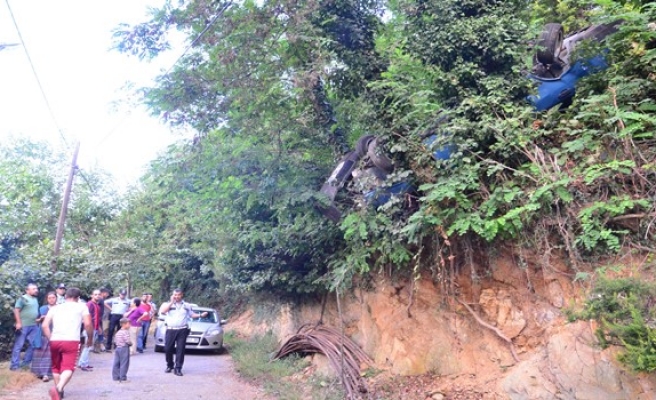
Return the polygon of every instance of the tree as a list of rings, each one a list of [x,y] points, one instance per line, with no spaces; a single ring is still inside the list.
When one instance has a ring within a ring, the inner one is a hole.
[[[114,215],[116,204],[109,199],[117,198],[106,190],[103,171],[81,171],[82,181],[76,185],[71,199],[69,217],[67,221],[58,272],[53,274],[50,270],[56,228],[61,205],[61,195],[69,169],[68,154],[54,150],[45,143],[19,138],[11,138],[0,146],[0,174],[3,178],[0,184],[0,279],[2,283],[1,305],[6,309],[12,309],[16,296],[22,294],[27,283],[34,282],[44,291],[53,288],[56,283],[62,281],[86,290],[97,287],[112,275],[93,275],[87,267],[97,250],[97,240],[105,225]],[[0,338],[8,339],[1,343],[11,345],[13,338],[13,316],[6,312],[0,319]],[[0,347],[0,353],[8,350]]]

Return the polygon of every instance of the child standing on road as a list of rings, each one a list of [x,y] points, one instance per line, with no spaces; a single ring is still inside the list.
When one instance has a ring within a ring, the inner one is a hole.
[[[112,377],[114,381],[123,382],[127,382],[127,374],[129,366],[130,356],[129,347],[133,345],[130,340],[130,320],[127,318],[121,318],[120,323],[121,329],[114,335],[114,343],[116,347],[114,354]]]

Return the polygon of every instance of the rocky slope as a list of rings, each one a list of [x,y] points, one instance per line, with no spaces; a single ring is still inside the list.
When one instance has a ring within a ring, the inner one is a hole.
[[[510,251],[502,251],[493,259],[488,259],[485,275],[477,265],[454,274],[455,278],[450,284],[428,274],[410,282],[394,282],[382,275],[366,289],[357,288],[337,299],[327,299],[322,323],[341,329],[372,357],[377,375],[370,379],[370,398],[428,399],[577,399],[656,399],[656,378],[651,374],[637,374],[624,370],[616,360],[617,348],[601,349],[597,344],[593,322],[568,323],[563,312],[566,307],[574,307],[584,300],[586,285],[573,281],[573,275],[563,263],[553,260],[537,262],[522,254],[520,266],[517,255]],[[302,324],[319,322],[322,315],[322,303],[306,304],[280,304],[262,313],[255,307],[229,323],[228,328],[246,335],[261,334],[270,330],[283,341],[293,335]],[[386,388],[387,397],[377,394]]]

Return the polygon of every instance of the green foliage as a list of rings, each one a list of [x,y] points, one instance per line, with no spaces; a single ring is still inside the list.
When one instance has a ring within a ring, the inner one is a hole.
[[[474,243],[523,242],[530,231],[542,243],[566,249],[572,262],[621,250],[622,246],[653,249],[655,180],[656,74],[656,5],[648,1],[518,0],[358,0],[247,2],[193,0],[167,3],[151,12],[150,20],[134,26],[121,25],[115,32],[117,50],[149,60],[168,48],[167,34],[174,28],[187,35],[189,50],[152,86],[139,90],[147,107],[170,124],[192,129],[197,134],[191,143],[179,142],[153,162],[139,186],[118,202],[101,171],[85,171],[76,182],[57,275],[48,269],[68,157],[37,144],[19,141],[0,148],[0,257],[3,306],[8,309],[29,278],[46,287],[59,279],[87,290],[103,285],[159,293],[155,300],[166,299],[172,287],[183,287],[189,300],[210,304],[233,293],[261,292],[277,296],[297,297],[350,286],[356,276],[385,270],[408,277],[452,250],[453,263],[465,263],[453,249]],[[608,69],[580,80],[572,106],[536,113],[524,99],[536,90],[525,72],[531,70],[535,41],[545,22],[561,22],[568,33],[589,24],[623,20],[618,32],[599,44],[583,43],[571,57],[576,60],[607,49]],[[374,209],[362,202],[362,195],[372,182],[348,182],[334,201],[345,217],[336,225],[314,210],[321,197],[316,193],[345,152],[364,134],[375,134],[393,159],[395,170],[382,185],[406,181],[418,189]],[[626,293],[621,304],[605,304],[597,316],[628,350],[626,361],[644,371],[651,368],[652,333],[642,328],[639,284],[631,283],[615,293]],[[432,152],[447,145],[454,151],[448,160],[434,161]],[[0,320],[0,339],[5,338],[10,320]],[[587,280],[591,276],[577,269],[575,280]],[[424,139],[434,136],[432,148]]]
[[[627,210],[646,209],[650,207],[651,202],[646,199],[633,200],[625,196],[618,198],[614,197],[604,202],[596,202],[590,206],[582,209],[579,215],[581,223],[582,233],[577,237],[576,242],[579,243],[588,250],[592,250],[598,246],[601,241],[608,249],[615,252],[619,251],[621,246],[620,239],[621,235],[625,235],[629,232],[616,230],[607,227],[608,221],[613,217],[626,214]]]
[[[277,349],[278,345],[277,340],[273,334],[269,333],[259,337],[254,337],[247,340],[243,340],[233,336],[227,335],[225,339],[226,345],[230,350],[231,356],[237,365],[237,369],[242,376],[251,379],[260,379],[264,377],[279,378],[291,375],[299,370],[302,366],[298,357],[293,356],[274,362],[270,362],[270,357]]]
[[[143,89],[144,99],[154,113],[174,125],[190,126],[198,132],[193,144],[179,144],[154,163],[113,230],[124,249],[121,265],[143,265],[148,272],[129,278],[143,284],[158,282],[161,293],[201,273],[207,286],[186,284],[198,295],[229,290],[270,292],[282,295],[298,295],[351,285],[353,277],[384,269],[405,274],[420,268],[427,255],[442,252],[441,243],[457,238],[491,243],[502,240],[526,241],[526,232],[534,232],[553,246],[565,248],[573,262],[627,246],[653,247],[653,186],[655,175],[653,141],[656,90],[654,65],[656,32],[646,26],[656,18],[654,4],[637,1],[512,0],[376,1],[337,0],[322,2],[186,2],[154,10],[150,21],[131,27],[123,26],[116,32],[118,50],[150,58],[166,47],[165,33],[173,27],[187,33],[193,45],[169,73],[160,77],[154,87]],[[609,69],[579,81],[575,102],[566,109],[535,113],[524,99],[536,89],[527,77],[535,49],[531,47],[545,22],[561,22],[569,33],[589,24],[623,19],[620,30],[601,45],[581,44],[572,59],[608,49]],[[338,194],[335,205],[346,215],[337,227],[315,212],[316,192],[345,151],[363,134],[376,134],[394,159],[395,171],[384,184],[405,181],[419,189],[372,211],[360,202],[366,184],[350,182]],[[433,149],[448,145],[455,149],[450,160],[435,161],[431,156]],[[432,134],[438,139],[432,150],[423,140]]]
[[[3,311],[0,315],[0,358],[6,358],[13,343],[13,309],[16,299],[23,294],[27,283],[34,282],[39,286],[41,303],[45,297],[46,292],[60,282],[81,288],[85,294],[118,278],[110,271],[105,270],[98,265],[97,247],[100,243],[100,237],[116,213],[115,194],[107,189],[107,176],[101,171],[90,170],[78,171],[73,193],[69,203],[68,214],[59,258],[55,260],[56,272],[50,270],[56,229],[62,202],[61,196],[69,171],[69,155],[52,149],[47,144],[18,138],[12,138],[0,146],[0,213],[0,306]]]
[[[288,378],[299,373],[308,366],[308,361],[296,355],[292,355],[272,362],[270,358],[279,347],[277,340],[270,332],[262,336],[258,336],[245,340],[230,334],[225,335],[225,343],[240,375],[248,379],[262,384],[268,394],[282,400],[298,400],[306,398],[329,400],[335,400],[343,398],[343,392],[338,382],[322,376],[311,376],[307,382],[296,382]]]
[[[656,370],[656,315],[653,309],[653,302],[656,295],[656,285],[642,280],[631,278],[610,279],[602,276],[597,282],[582,312],[573,314],[573,318],[586,319],[595,319],[601,323],[596,333],[602,345],[615,344],[625,346],[625,351],[619,356],[619,360],[629,367],[636,371],[650,372]]]

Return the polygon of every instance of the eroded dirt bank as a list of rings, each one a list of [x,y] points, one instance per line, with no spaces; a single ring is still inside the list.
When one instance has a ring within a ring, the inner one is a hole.
[[[372,394],[377,387],[387,386],[394,394],[390,397],[371,396],[371,398],[418,399],[510,399],[514,400],[547,399],[595,400],[604,399],[648,400],[656,398],[656,380],[653,374],[635,374],[623,369],[616,360],[617,348],[600,349],[594,334],[594,326],[588,322],[567,323],[564,313],[565,307],[582,302],[587,286],[573,282],[574,274],[559,260],[532,259],[524,253],[521,258],[511,252],[499,251],[499,255],[487,260],[486,269],[476,265],[459,272],[451,284],[428,274],[413,282],[394,282],[382,275],[365,289],[358,288],[341,297],[341,316],[335,298],[328,299],[322,323],[338,328],[343,324],[345,332],[373,358],[378,375],[370,380]],[[322,305],[318,303],[271,305],[264,312],[256,306],[229,324],[229,328],[245,335],[261,334],[270,330],[283,341],[293,335],[302,324],[319,322],[322,314]],[[320,359],[316,366],[325,373],[331,372]],[[414,382],[416,387],[403,389],[404,382]],[[399,376],[413,377],[402,381]]]

